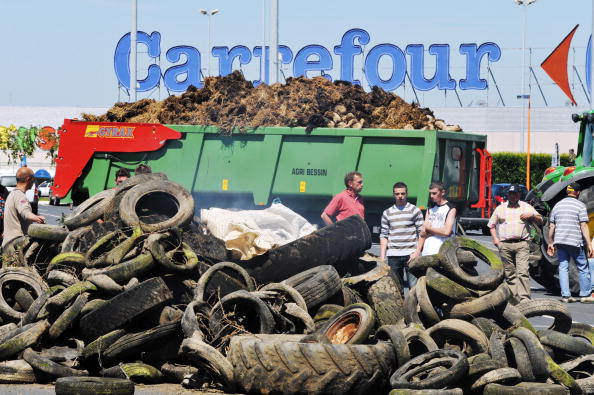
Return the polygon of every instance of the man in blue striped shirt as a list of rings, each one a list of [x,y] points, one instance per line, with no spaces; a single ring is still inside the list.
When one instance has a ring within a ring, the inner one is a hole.
[[[548,239],[549,243],[547,251],[548,255],[553,256],[556,247],[559,261],[559,274],[562,302],[571,303],[577,301],[570,295],[568,270],[569,266],[569,259],[573,258],[579,271],[580,303],[593,303],[594,299],[591,295],[591,282],[588,264],[586,256],[594,257],[594,253],[589,235],[587,210],[585,204],[577,199],[582,188],[576,181],[566,187],[567,197],[558,202],[554,207],[549,218],[550,223]]]
[[[399,278],[402,285],[411,288],[415,285],[416,279],[408,270],[408,263],[418,255],[418,250],[417,248],[419,236],[423,222],[423,216],[421,210],[407,201],[408,194],[407,185],[402,182],[396,182],[393,187],[393,195],[395,199],[395,204],[384,211],[381,220],[380,245],[380,257],[383,261],[388,257],[388,263],[392,270]],[[406,274],[406,282],[403,280]]]

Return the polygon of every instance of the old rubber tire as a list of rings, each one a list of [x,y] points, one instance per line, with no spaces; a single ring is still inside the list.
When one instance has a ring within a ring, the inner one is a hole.
[[[49,329],[50,325],[46,319],[33,324],[25,331],[13,337],[0,345],[0,360],[6,360],[15,356],[27,348],[32,346],[38,342],[45,332]]]
[[[469,367],[467,358],[463,353],[452,350],[441,349],[420,355],[410,360],[394,372],[390,379],[390,385],[394,388],[423,389],[438,389],[454,385],[467,374]],[[446,368],[439,372],[427,376],[422,380],[417,381],[411,379],[417,374],[434,367],[439,367]]]
[[[504,273],[503,264],[497,254],[475,241],[464,237],[455,237],[445,241],[440,248],[438,255],[443,269],[451,279],[458,282],[464,286],[479,290],[493,290],[504,280]],[[473,276],[464,271],[459,264],[456,252],[459,248],[470,250],[476,255],[490,266],[490,270],[483,274]]]
[[[427,332],[435,341],[439,346],[443,346],[449,339],[454,339],[465,342],[472,350],[467,351],[468,355],[471,355],[488,352],[489,343],[488,339],[482,331],[471,323],[457,319],[446,319],[429,328]]]
[[[486,385],[482,395],[531,395],[535,394],[542,395],[565,395],[568,393],[567,388],[561,385],[544,383],[526,382],[521,382],[521,383],[511,386],[494,383]]]
[[[418,299],[416,293],[416,285],[409,290],[407,295],[404,300],[403,306],[404,320],[405,324],[410,325],[416,325],[424,328],[424,325],[419,315],[419,306]]]
[[[69,232],[67,228],[63,226],[57,225],[41,224],[33,223],[28,226],[27,233],[31,238],[42,240],[60,242],[66,239]]]
[[[427,287],[436,293],[439,298],[449,303],[456,302],[462,302],[468,300],[475,295],[470,290],[445,276],[432,268],[428,268],[426,272],[426,279]]]
[[[371,246],[371,234],[365,221],[359,215],[353,215],[282,246],[272,249],[268,253],[248,261],[242,262],[242,265],[259,284],[271,282],[279,282],[306,270],[323,265],[333,265],[339,270],[342,263],[351,259],[361,257]]]
[[[452,318],[467,319],[487,313],[491,311],[496,311],[502,305],[508,301],[511,295],[509,288],[505,282],[503,282],[494,290],[480,297],[454,305],[449,312],[449,316]]]
[[[375,311],[377,320],[380,325],[394,325],[403,323],[404,318],[403,303],[399,281],[391,271],[388,274],[371,284],[367,290],[367,301]]]
[[[55,386],[56,395],[92,395],[96,394],[125,395],[133,395],[134,393],[135,387],[132,381],[126,379],[97,377],[62,377],[57,380]]]
[[[487,385],[492,383],[515,384],[521,381],[522,377],[520,373],[517,369],[511,368],[502,368],[493,370],[483,375],[474,382],[471,387],[471,390],[475,392],[479,392]]]
[[[209,316],[209,325],[212,335],[218,335],[227,325],[223,319],[228,315],[224,312],[229,311],[228,306],[241,306],[254,314],[249,317],[253,320],[250,323],[255,327],[245,329],[254,329],[252,333],[269,334],[274,332],[275,326],[274,318],[268,306],[260,299],[249,292],[244,290],[240,290],[229,294],[222,298],[211,310]]]
[[[48,337],[50,341],[55,342],[58,337],[59,337],[70,328],[73,323],[79,316],[84,306],[87,302],[88,298],[88,294],[84,293],[77,297],[70,307],[67,308],[53,323],[48,332]]]
[[[167,176],[163,173],[148,173],[150,174],[134,175],[115,187],[114,197],[107,204],[104,209],[104,217],[106,220],[117,221],[121,221],[119,211],[119,207],[122,199],[127,192],[132,188],[137,185],[145,183],[149,181],[168,180]]]
[[[562,351],[570,355],[579,356],[589,354],[594,354],[594,345],[585,342],[571,335],[551,330],[538,330],[538,336],[542,344],[553,348],[553,349]]]
[[[511,331],[511,336],[519,339],[523,343],[528,355],[532,371],[537,381],[541,381],[543,382],[548,378],[549,374],[546,358],[546,352],[543,347],[538,338],[535,334],[526,328],[521,327]]]
[[[21,359],[17,360],[13,360],[0,362],[0,384],[32,384],[37,382],[34,370],[28,363]]]
[[[359,344],[366,343],[375,325],[375,314],[369,305],[362,303],[358,303],[346,307],[333,316],[324,326],[321,332],[328,341],[333,344]]]
[[[415,293],[422,316],[426,319],[422,322],[427,322],[429,327],[436,324],[442,320],[442,319],[434,307],[435,303],[431,301],[431,300],[427,291],[426,282],[426,276],[421,276],[418,280],[415,286]]]
[[[490,371],[495,370],[500,368],[500,362],[493,360],[490,355],[485,353],[486,354],[478,354],[472,357],[468,358],[469,366],[468,376],[469,376],[475,379]]]
[[[101,354],[112,344],[127,333],[124,329],[117,329],[100,337],[89,343],[83,348],[82,353],[83,358],[87,360],[99,354]]]
[[[514,367],[520,372],[521,376],[524,381],[535,381],[535,376],[530,362],[530,358],[527,350],[522,341],[514,337],[511,337],[506,340],[507,351],[509,352],[508,357],[508,362],[511,362],[510,367]]]
[[[329,265],[322,265],[297,274],[281,282],[282,284],[286,284],[292,287],[300,293],[303,297],[309,310],[314,308],[322,304],[334,295],[341,290],[342,284],[338,273],[334,267]]]
[[[464,393],[461,388],[455,388],[451,389],[441,389],[437,390],[429,389],[420,390],[406,389],[392,389],[389,393],[389,395],[463,395]]]
[[[483,317],[477,317],[470,320],[470,323],[481,329],[481,330],[489,339],[494,331],[502,331],[502,328],[496,323],[494,319]]]
[[[90,247],[96,243],[101,238],[107,234],[120,228],[120,226],[112,221],[106,221],[102,222],[94,222],[87,226],[76,229],[70,232],[62,244],[61,252],[77,252],[86,253]]]
[[[489,353],[492,359],[499,364],[498,368],[503,368],[508,367],[508,362],[505,350],[504,341],[506,336],[504,332],[500,330],[494,330],[489,338]]]
[[[104,377],[109,377],[133,380],[135,383],[156,384],[162,383],[164,380],[164,376],[160,370],[148,364],[139,362],[133,363],[121,363],[118,365],[106,369],[102,369],[99,374]]]
[[[439,348],[438,346],[431,336],[428,334],[426,330],[421,329],[411,326],[403,329],[402,331],[406,339],[409,350],[411,357],[415,357],[427,352],[438,350]]]
[[[31,365],[35,369],[53,377],[51,378],[58,377],[83,376],[88,376],[88,372],[85,370],[81,370],[73,369],[52,361],[39,355],[30,348],[27,348],[23,354],[23,359]]]
[[[261,340],[252,336],[234,336],[231,340],[228,357],[233,366],[238,386],[247,393],[261,393],[272,390],[282,393],[337,394],[353,393],[371,394],[385,391],[389,375],[394,367],[394,357],[392,348],[389,344],[361,345],[306,343]]]
[[[136,286],[125,291],[114,297],[101,306],[82,317],[80,321],[80,331],[84,338],[91,341],[119,327],[132,320],[137,316],[147,310],[170,300],[173,296],[171,292],[163,280],[159,276],[145,281]]]
[[[407,340],[401,328],[396,325],[383,325],[375,332],[375,339],[378,341],[389,341],[393,347],[396,359],[396,366],[399,367],[408,361],[411,357]]]
[[[59,292],[65,288],[60,285],[56,285],[41,293],[35,300],[24,315],[21,320],[21,325],[25,325],[36,321],[40,312],[45,305],[48,299],[53,295]]]
[[[262,291],[272,291],[278,293],[281,297],[286,298],[290,298],[284,303],[294,303],[300,308],[306,312],[308,312],[307,306],[305,301],[300,293],[292,287],[286,284],[278,283],[270,283],[259,289]]]
[[[69,216],[64,219],[64,224],[71,230],[88,225],[100,218],[103,214],[105,208],[109,202],[115,195],[115,189],[107,189],[91,197],[78,206],[73,215]]]
[[[570,330],[568,332],[571,336],[584,338],[594,345],[594,329],[591,325],[583,323],[572,323]]]
[[[32,290],[36,298],[49,288],[45,282],[33,269],[17,267],[8,267],[6,268],[0,269],[0,315],[6,320],[20,320],[25,316],[26,312],[20,312],[13,309],[6,301],[4,293],[5,287],[11,283],[17,282],[29,289]],[[15,292],[19,289],[16,287]]]
[[[182,186],[174,182],[161,180],[157,181],[153,180],[145,183],[136,185],[125,194],[120,204],[120,215],[123,222],[129,226],[140,226],[144,232],[156,232],[175,227],[184,227],[191,221],[194,213],[195,203],[191,194]],[[166,217],[166,219],[160,218],[148,220],[142,218],[144,213]]]
[[[181,345],[182,334],[179,320],[159,325],[143,332],[126,334],[120,337],[103,351],[102,358],[109,362],[121,361],[127,358],[153,349],[158,348],[164,344],[165,340],[179,339]]]
[[[245,270],[238,264],[231,262],[220,262],[209,267],[199,278],[194,293],[194,300],[199,301],[208,301],[210,297],[205,297],[205,295],[208,283],[213,279],[216,273],[225,269],[229,269],[238,274],[248,292],[255,291],[255,284],[253,280]],[[226,293],[222,293],[220,289],[216,294],[217,299],[226,295]],[[210,295],[212,295],[211,291]]]
[[[548,329],[554,330],[559,332],[568,333],[572,325],[572,319],[571,314],[566,305],[558,300],[548,298],[546,299],[527,299],[516,305],[517,309],[528,318],[537,317],[547,315],[554,318],[554,322]]]

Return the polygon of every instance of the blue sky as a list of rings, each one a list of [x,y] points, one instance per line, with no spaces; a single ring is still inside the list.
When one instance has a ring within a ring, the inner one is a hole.
[[[54,2],[35,0],[18,1],[0,0],[0,15],[3,21],[0,42],[2,57],[0,64],[0,105],[29,106],[90,106],[108,107],[127,97],[118,91],[113,59],[116,43],[130,28],[131,13],[129,0],[65,0]],[[464,58],[458,51],[459,44],[494,42],[502,48],[502,59],[491,66],[507,106],[521,105],[515,95],[521,93],[521,58],[523,10],[511,0],[405,1],[294,1],[280,0],[280,43],[289,46],[295,53],[306,44],[320,44],[331,51],[348,29],[357,28],[365,29],[372,37],[367,49],[381,43],[391,43],[403,49],[410,44],[449,44],[451,48],[451,75],[458,80],[465,75]],[[185,45],[196,47],[203,56],[202,68],[207,68],[206,56],[208,44],[207,18],[199,13],[200,8],[221,10],[213,19],[212,46],[244,45],[251,49],[263,41],[262,18],[264,0],[175,1],[138,0],[138,29],[149,33],[157,30],[162,34],[161,50],[163,54],[171,47]],[[564,105],[566,99],[542,71],[539,66],[549,53],[576,24],[581,24],[572,43],[575,51],[569,54],[583,80],[584,76],[585,47],[591,30],[592,16],[592,3],[588,1],[567,1],[539,0],[528,7],[527,47],[533,47],[532,64],[550,105]],[[489,92],[460,92],[464,107],[482,100],[492,105],[502,105],[491,81]],[[458,106],[456,97],[436,90],[419,94],[422,104],[433,106]],[[572,72],[573,90],[579,104],[586,104],[576,77]],[[257,79],[257,65],[249,64],[243,71],[248,78]],[[413,99],[411,89],[399,88],[398,93],[409,101]],[[148,63],[141,53],[139,57],[139,78]],[[545,105],[539,93],[532,90],[534,105]],[[167,92],[151,92],[151,97],[163,100]],[[161,67],[165,69],[171,66],[162,56]],[[338,58],[334,57],[334,65],[338,70]],[[426,62],[432,63],[432,57],[427,55]],[[330,74],[337,78],[336,70]]]

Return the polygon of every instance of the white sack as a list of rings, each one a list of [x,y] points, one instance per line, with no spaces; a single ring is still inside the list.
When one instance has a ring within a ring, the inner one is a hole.
[[[217,208],[201,209],[201,219],[213,235],[223,240],[227,249],[235,251],[239,255],[241,260],[248,260],[256,256],[264,254],[268,250],[288,243],[315,231],[316,227],[308,222],[301,216],[285,206],[274,202],[270,207],[263,210],[252,210],[234,211]]]

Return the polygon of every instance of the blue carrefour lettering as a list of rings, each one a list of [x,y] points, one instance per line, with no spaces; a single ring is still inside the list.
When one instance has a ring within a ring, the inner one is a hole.
[[[293,65],[293,75],[296,77],[303,76],[308,77],[307,73],[310,71],[317,71],[321,73],[321,75],[332,81],[332,78],[323,72],[332,69],[333,63],[330,52],[324,47],[320,45],[309,45],[304,47],[295,55],[295,59]],[[314,61],[311,57],[317,57]]]
[[[365,60],[365,74],[370,86],[377,86],[387,91],[396,90],[404,81],[406,70],[406,62],[405,55],[399,47],[391,44],[380,44],[370,50]],[[382,56],[390,57],[392,62],[392,70],[390,78],[386,79],[382,79],[379,73],[379,63]]]
[[[487,88],[487,80],[481,78],[481,65],[484,60],[491,63],[499,61],[502,55],[500,47],[493,42],[460,44],[459,52],[465,59],[466,68],[464,78],[456,80],[451,77],[450,59],[452,55],[449,44],[433,44],[426,47],[422,44],[409,44],[404,51],[398,46],[388,43],[378,44],[369,50],[364,47],[370,43],[370,34],[363,29],[353,28],[344,33],[339,44],[333,47],[333,55],[325,46],[313,44],[304,46],[296,53],[285,45],[278,45],[281,66],[293,64],[288,68],[293,72],[287,73],[287,67],[281,68],[284,78],[302,76],[310,77],[321,75],[332,81],[333,77],[360,85],[364,83],[391,91],[401,87],[408,72],[412,87],[417,90],[428,91],[433,89],[452,90],[458,88],[465,90],[483,90]],[[169,68],[162,70],[159,62],[142,59],[136,64],[149,66],[138,70],[138,74],[145,78],[138,81],[138,92],[148,91],[158,86],[163,78],[163,84],[169,92],[183,92],[191,85],[202,87],[201,68],[201,52],[193,46],[182,45],[170,48],[166,53],[166,60],[170,63]],[[237,45],[232,47],[218,46],[211,48],[211,55],[218,60],[218,75],[226,76],[236,69],[249,71],[254,86],[269,82],[269,46],[263,51],[261,46],[248,47],[244,45]],[[117,79],[121,87],[130,88],[130,33],[125,33],[118,42],[114,54],[114,66]],[[138,31],[138,43],[146,47],[147,51],[139,50],[138,55],[157,60],[161,54],[161,34],[155,31],[150,34]],[[588,44],[586,79],[590,81],[590,44]],[[366,81],[356,79],[363,74]]]
[[[239,67],[241,70],[241,66],[247,64],[251,61],[252,55],[249,49],[242,45],[233,47],[230,51],[227,47],[214,47],[212,50],[212,55],[218,59],[219,65],[219,76],[225,76],[229,74],[233,71],[233,63],[236,58],[239,60]]]
[[[450,47],[446,44],[435,44],[430,46],[428,52],[432,55],[436,55],[436,64],[434,76],[430,79],[426,79],[424,75],[425,66],[424,59],[424,46],[420,43],[406,46],[406,52],[410,55],[411,63],[410,67],[411,71],[410,76],[413,86],[419,90],[423,91],[427,91],[437,87],[442,90],[452,90],[456,88],[456,82],[452,80],[449,74],[449,61]]]
[[[351,29],[344,34],[341,41],[341,44],[334,47],[334,53],[340,56],[340,79],[360,85],[360,81],[354,78],[354,57],[362,53],[361,45],[367,45],[371,39],[369,35],[364,29]],[[355,45],[355,40],[358,40],[360,45]]]
[[[178,46],[172,48],[167,51],[166,56],[167,60],[173,63],[180,61],[182,55],[185,56],[185,62],[181,64],[173,66],[166,70],[163,77],[164,83],[167,89],[174,92],[185,92],[189,86],[193,85],[199,88],[202,87],[200,76],[201,59],[199,51],[196,48],[188,46]],[[180,76],[182,76],[185,75],[184,79],[180,80]]]
[[[119,84],[130,90],[130,75],[129,58],[131,51],[131,44],[130,33],[126,33],[119,41],[116,47],[114,58],[114,67]],[[155,31],[149,35],[145,32],[139,31],[137,34],[137,43],[146,45],[148,49],[147,54],[150,58],[158,58],[161,52],[160,47],[161,34]],[[146,78],[138,81],[138,85],[137,89],[139,92],[148,91],[157,86],[161,77],[161,69],[157,64],[152,64],[148,66]]]
[[[480,78],[480,67],[481,61],[484,55],[487,55],[489,63],[497,61],[501,58],[501,50],[497,44],[489,42],[481,44],[477,49],[477,44],[461,44],[459,48],[459,53],[466,55],[466,78],[459,80],[459,87],[464,90],[474,89],[479,90],[483,90],[487,88],[487,81]]]

